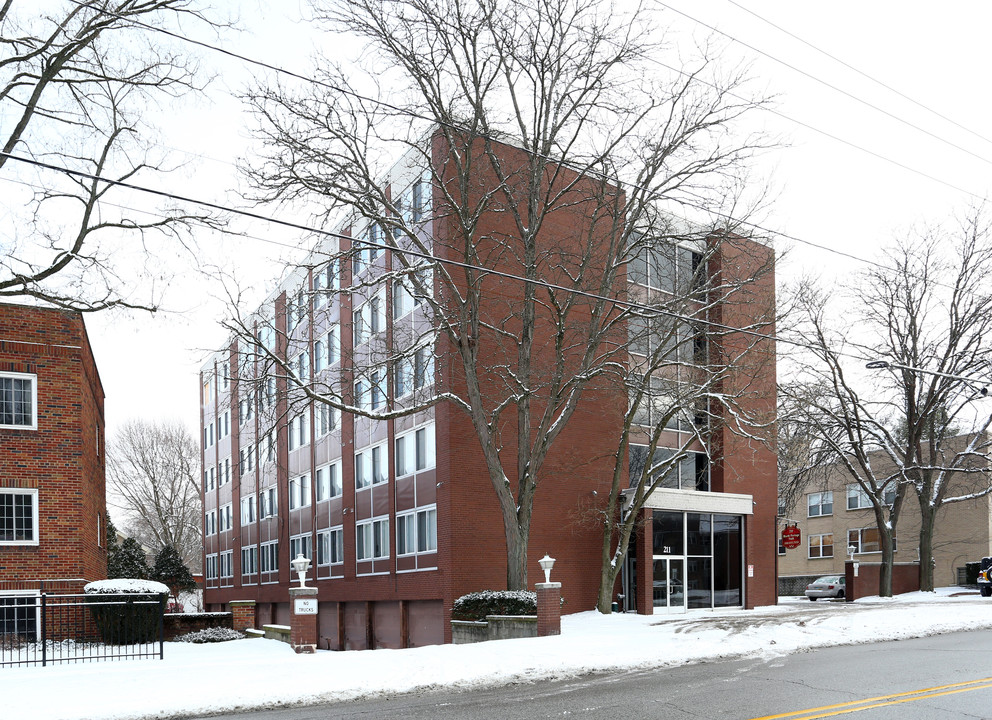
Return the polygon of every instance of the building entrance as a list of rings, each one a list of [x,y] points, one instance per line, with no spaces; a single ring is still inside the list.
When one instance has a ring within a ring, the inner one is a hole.
[[[653,560],[653,605],[655,614],[674,613],[684,613],[686,609],[685,581],[685,560],[681,558],[675,558],[655,556]]]

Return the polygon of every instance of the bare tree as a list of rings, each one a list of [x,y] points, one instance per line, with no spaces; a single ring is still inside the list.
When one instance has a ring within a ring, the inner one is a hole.
[[[799,372],[782,390],[803,404],[805,426],[812,442],[819,445],[841,465],[858,484],[872,505],[882,545],[883,572],[880,581],[880,595],[891,595],[892,542],[905,497],[916,498],[921,510],[920,553],[921,589],[933,590],[933,537],[940,507],[992,493],[988,470],[991,450],[988,433],[992,417],[982,402],[992,349],[987,339],[992,328],[992,297],[982,282],[992,268],[992,244],[981,212],[972,213],[954,232],[932,229],[895,246],[886,256],[893,269],[874,268],[860,276],[845,298],[860,320],[839,331],[827,319],[825,295],[808,289],[803,292],[799,336],[813,347],[810,353],[799,357]],[[893,372],[865,376],[864,360],[876,360]]]
[[[202,517],[199,487],[199,448],[197,440],[184,425],[174,422],[133,420],[124,424],[118,431],[108,447],[108,480],[116,500],[115,505],[125,513],[125,527],[130,534],[155,552],[166,546],[174,547],[189,568],[200,568],[202,545],[201,525]]]
[[[747,95],[740,73],[721,78],[704,54],[683,72],[665,73],[647,60],[658,48],[647,41],[650,19],[641,12],[626,14],[599,0],[520,0],[465,3],[448,0],[325,2],[313,1],[316,20],[366,42],[370,73],[385,85],[378,99],[361,94],[355,75],[321,59],[313,72],[324,89],[295,92],[276,86],[255,88],[246,98],[258,116],[266,157],[247,168],[261,201],[311,202],[324,220],[346,213],[355,240],[328,251],[338,259],[386,247],[394,260],[390,272],[365,283],[344,273],[341,286],[358,297],[374,283],[402,281],[430,318],[414,337],[381,349],[379,357],[352,357],[355,367],[402,363],[426,343],[439,357],[454,358],[451,383],[411,404],[370,413],[343,388],[314,388],[275,356],[275,371],[303,396],[353,413],[387,418],[446,401],[463,410],[475,432],[502,516],[506,540],[508,588],[527,587],[527,551],[534,500],[549,453],[591,386],[625,396],[621,368],[626,364],[626,268],[647,244],[662,243],[674,233],[660,211],[687,203],[708,223],[708,211],[729,208],[741,186],[744,162],[764,141],[730,134],[734,121],[761,104]],[[382,158],[395,152],[426,185],[431,225],[427,227],[414,200],[389,184]],[[235,323],[235,330],[247,339],[251,322]],[[674,234],[698,241],[698,232]],[[563,241],[562,223],[571,229]]]
[[[42,2],[0,1],[0,163],[0,179],[22,184],[23,202],[7,203],[8,229],[0,237],[0,299],[31,298],[84,312],[118,306],[154,309],[159,291],[168,283],[155,284],[149,280],[161,276],[161,263],[149,262],[148,282],[131,284],[137,264],[151,251],[146,240],[155,235],[180,238],[192,225],[215,222],[208,217],[165,206],[144,214],[107,201],[124,195],[108,181],[131,181],[165,169],[163,162],[142,145],[153,103],[199,89],[203,79],[194,61],[167,49],[160,36],[150,43],[145,26],[167,25],[184,21],[208,22],[191,0],[64,0]],[[20,199],[12,189],[6,197]]]

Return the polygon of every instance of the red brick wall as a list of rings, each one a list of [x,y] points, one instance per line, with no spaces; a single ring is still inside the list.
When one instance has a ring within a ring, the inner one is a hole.
[[[7,584],[17,583],[22,587],[38,587],[34,581],[64,579],[92,580],[106,578],[105,540],[97,538],[97,513],[101,516],[100,527],[106,529],[104,454],[103,393],[81,315],[70,311],[0,304],[0,370],[30,373],[37,375],[38,430],[0,429],[0,487],[37,488],[39,492],[39,546],[0,546],[0,580]],[[78,582],[61,585],[66,589],[77,589]]]

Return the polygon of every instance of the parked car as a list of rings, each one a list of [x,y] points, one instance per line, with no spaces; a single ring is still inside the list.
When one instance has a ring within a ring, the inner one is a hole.
[[[812,583],[808,585],[805,591],[805,595],[812,601],[822,598],[845,598],[845,592],[846,578],[843,576],[825,576],[819,578]]]

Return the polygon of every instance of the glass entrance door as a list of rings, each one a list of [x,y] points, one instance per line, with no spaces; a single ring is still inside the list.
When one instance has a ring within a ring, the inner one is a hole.
[[[655,556],[653,560],[653,605],[655,614],[674,613],[685,612],[686,607],[685,598],[685,558],[660,557]]]

